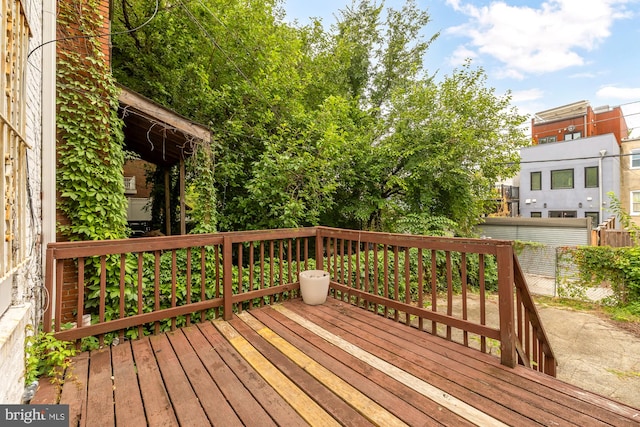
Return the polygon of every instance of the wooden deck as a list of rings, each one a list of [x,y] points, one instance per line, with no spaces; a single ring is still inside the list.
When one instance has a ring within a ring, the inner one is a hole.
[[[70,405],[71,425],[104,426],[177,425],[188,426],[217,425],[221,426],[376,425],[526,426],[531,425],[622,426],[640,424],[640,411],[570,385],[549,376],[521,366],[512,369],[501,365],[497,358],[381,317],[330,297],[322,306],[306,306],[299,299],[244,312],[227,321],[217,320],[79,355],[72,373],[73,379],[65,382],[59,401]],[[31,403],[50,403],[56,398],[51,386],[43,386]]]

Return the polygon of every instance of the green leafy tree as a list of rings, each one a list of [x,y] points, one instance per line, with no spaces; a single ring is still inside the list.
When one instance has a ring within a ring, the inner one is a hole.
[[[499,96],[486,86],[485,73],[466,64],[440,81],[423,69],[428,48],[438,35],[423,37],[431,17],[412,0],[395,10],[371,0],[355,1],[338,14],[338,22],[327,30],[317,20],[303,27],[285,22],[278,0],[249,3],[224,0],[184,0],[163,5],[156,18],[141,30],[114,38],[114,73],[120,82],[213,129],[215,145],[214,194],[204,194],[202,185],[190,187],[191,198],[205,196],[216,202],[217,227],[222,230],[254,228],[293,227],[320,224],[352,228],[403,230],[416,227],[436,232],[467,234],[487,209],[490,188],[497,178],[511,176],[516,172],[518,147],[529,143],[518,126],[525,119],[509,106],[509,95]],[[114,9],[116,31],[134,27],[151,15],[154,5],[150,0],[123,0]]]

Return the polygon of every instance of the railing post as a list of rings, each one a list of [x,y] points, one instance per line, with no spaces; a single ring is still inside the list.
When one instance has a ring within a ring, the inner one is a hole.
[[[324,270],[324,257],[323,238],[321,234],[321,229],[316,227],[316,269]]]
[[[232,302],[233,290],[233,267],[232,242],[230,236],[225,236],[223,240],[223,308],[224,312],[223,316],[224,320],[231,320],[233,312]]]
[[[501,352],[501,364],[514,368],[517,364],[517,357],[515,341],[514,314],[514,274],[513,249],[511,245],[497,245],[498,282],[499,308]]]

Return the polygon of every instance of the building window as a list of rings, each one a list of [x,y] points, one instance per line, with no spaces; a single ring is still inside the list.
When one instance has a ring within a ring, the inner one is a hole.
[[[589,167],[585,167],[585,188],[596,188],[599,186],[598,177],[598,167],[596,166],[593,166]]]
[[[587,218],[591,218],[592,220],[592,228],[596,228],[598,226],[599,222],[599,212],[585,212],[585,217]]]
[[[581,137],[581,132],[574,132],[572,133],[568,133],[564,134],[564,139],[565,141],[572,140],[580,139]]]
[[[561,170],[555,170],[551,171],[551,189],[570,189],[574,188],[574,173],[573,169],[565,169]]]
[[[546,137],[543,137],[538,139],[539,144],[553,143],[557,141],[557,137],[555,136],[550,136]]]
[[[549,218],[577,218],[577,211],[549,211]]]
[[[531,178],[531,190],[533,191],[542,189],[541,180],[542,175],[540,171],[536,172],[531,172],[530,176]]]
[[[1,196],[4,200],[5,208],[0,225],[0,234],[2,241],[0,245],[0,287],[12,286],[12,280],[6,278],[25,259],[27,251],[25,242],[26,232],[27,195],[26,154],[27,147],[26,136],[26,59],[30,30],[20,0],[3,1],[3,9],[0,15],[0,27],[3,33],[0,37],[0,56],[1,60],[0,85],[3,89],[0,101],[0,144],[4,158],[0,163],[0,173],[2,177]],[[0,304],[0,316],[10,301],[2,300]],[[7,289],[0,289],[0,294],[5,294]]]
[[[630,168],[633,169],[640,168],[640,149],[636,150],[632,150],[631,153],[631,161]]]
[[[631,199],[630,214],[633,215],[640,215],[640,191],[632,191],[631,194],[630,201]]]
[[[531,212],[531,218],[542,218],[542,213],[540,212]]]

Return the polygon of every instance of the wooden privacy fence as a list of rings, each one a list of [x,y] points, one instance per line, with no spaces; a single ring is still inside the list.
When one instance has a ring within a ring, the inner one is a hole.
[[[329,296],[486,353],[498,351],[503,364],[511,367],[520,364],[555,376],[556,362],[510,241],[430,237],[313,227],[302,229],[251,231],[107,241],[53,243],[48,246],[46,285],[53,302],[45,314],[44,328],[60,339],[77,340],[94,335],[102,343],[166,331],[215,318],[230,319],[236,312],[299,297],[299,272],[308,269],[325,269],[332,275]],[[61,297],[71,285],[78,289],[73,309],[76,326],[68,330],[60,320],[64,311]],[[74,271],[75,280],[71,283],[65,269]],[[491,307],[497,307],[498,320],[493,320]],[[91,316],[90,324],[82,320]]]
[[[616,229],[616,218],[613,216],[606,221],[602,223],[596,228],[592,230],[592,245],[597,246],[624,247],[636,246],[636,245],[629,231],[625,230]]]

